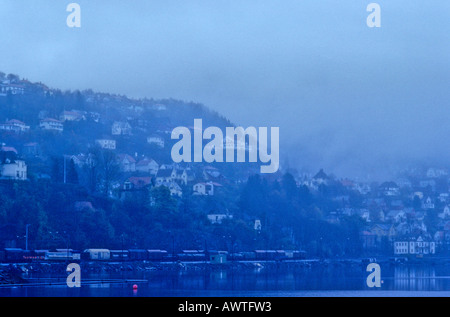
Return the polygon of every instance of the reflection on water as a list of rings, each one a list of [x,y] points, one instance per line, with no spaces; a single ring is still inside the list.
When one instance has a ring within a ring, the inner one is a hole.
[[[186,296],[309,296],[308,294],[315,296],[341,296],[342,292],[347,292],[345,296],[359,296],[363,293],[387,292],[385,296],[398,291],[417,292],[437,292],[450,291],[450,266],[395,266],[386,265],[382,270],[381,274],[383,283],[381,289],[369,289],[366,284],[368,274],[362,266],[317,267],[282,270],[251,270],[239,271],[230,269],[226,270],[204,271],[200,270],[184,271],[161,271],[109,274],[82,274],[82,282],[103,280],[103,283],[85,284],[79,289],[70,289],[63,285],[9,288],[0,288],[0,296],[175,296],[179,297]],[[65,281],[65,273],[47,276],[39,275],[30,276],[36,281]],[[127,279],[142,280],[138,284],[138,290],[132,290],[132,283],[112,283],[107,281]]]
[[[450,278],[448,275],[443,272],[441,272],[437,275],[435,267],[396,267],[394,273],[394,290],[415,290],[419,291],[436,290],[445,289],[443,290],[448,290]]]

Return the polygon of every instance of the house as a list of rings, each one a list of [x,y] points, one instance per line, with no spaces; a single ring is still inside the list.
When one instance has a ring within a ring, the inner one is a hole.
[[[76,201],[74,205],[75,210],[79,212],[82,211],[95,211],[95,209],[92,204],[91,202],[87,201]]]
[[[359,216],[367,222],[371,222],[370,215],[370,214],[369,210],[365,209],[359,209],[357,212]]]
[[[112,128],[112,135],[131,135],[132,133],[132,129],[131,125],[127,122],[119,122],[117,121],[113,123]]]
[[[54,119],[50,118],[46,118],[40,121],[40,128],[47,131],[53,131],[62,132],[63,130],[63,124],[61,121]]]
[[[80,113],[76,111],[64,111],[59,117],[61,121],[78,121],[83,120],[85,119],[83,115]]]
[[[313,177],[312,182],[316,185],[327,184],[329,180],[329,176],[325,173],[323,169],[322,169]]]
[[[25,124],[24,122],[17,120],[13,119],[13,120],[6,121],[5,123],[0,124],[0,130],[6,131],[10,131],[16,133],[21,133],[29,131],[30,127]]]
[[[427,255],[431,255],[435,254],[435,246],[436,248],[435,242],[431,239],[421,236],[416,237],[411,237],[404,239],[399,240],[394,242],[394,254],[399,255],[414,255],[420,257]]]
[[[158,174],[159,166],[157,162],[151,159],[141,159],[136,165],[136,171],[147,173],[154,175]]]
[[[377,237],[377,241],[382,241],[380,240],[386,239],[389,241],[393,241],[397,235],[397,232],[394,225],[382,224],[376,224],[371,227],[370,232]]]
[[[380,191],[386,196],[396,196],[400,195],[400,189],[398,185],[394,182],[384,182],[384,183],[380,185]]]
[[[149,136],[147,139],[148,144],[153,144],[161,148],[164,148],[165,144],[164,139],[161,137],[157,135],[151,135],[153,136]]]
[[[444,207],[443,212],[438,214],[438,217],[442,219],[450,218],[450,208],[448,205]]]
[[[168,169],[159,169],[159,170],[156,176],[156,185],[160,185],[164,183],[168,183],[172,182],[172,170]]]
[[[419,183],[421,188],[431,188],[432,191],[435,191],[436,185],[436,181],[434,179],[431,179],[427,180],[421,180]]]
[[[134,158],[127,154],[118,154],[117,157],[117,162],[119,165],[120,171],[123,172],[135,172],[136,170],[136,161]]]
[[[151,108],[152,110],[159,111],[163,111],[167,110],[167,109],[166,105],[162,104],[154,104],[156,105],[152,105]]]
[[[448,174],[448,172],[447,171],[443,169],[430,168],[427,170],[426,177],[429,178],[438,178],[443,176],[447,176]]]
[[[9,83],[2,83],[4,84],[0,84],[0,95],[5,96],[9,93],[10,93],[13,95],[23,95],[25,90],[25,87],[21,85]]]
[[[94,166],[95,164],[95,160],[96,160],[94,155],[89,153],[90,154],[85,155],[85,154],[74,155],[70,157],[70,161],[71,159],[77,167],[81,168],[85,166]]]
[[[115,150],[116,148],[116,142],[115,140],[107,139],[98,139],[95,141],[97,145],[99,145],[102,149]]]
[[[152,177],[130,177],[125,181],[123,185],[123,189],[126,191],[136,190],[140,190],[147,187],[152,185]]]
[[[206,166],[203,170],[203,178],[209,180],[213,180],[219,178],[221,175],[220,171],[216,168],[211,166]]]
[[[17,151],[11,147],[7,147],[3,146],[0,150],[0,178],[3,179],[18,180],[22,180],[22,181],[27,179],[27,166],[23,160],[18,159],[17,155]]]
[[[167,185],[169,186],[162,184],[167,187],[168,187],[172,196],[176,196],[181,197],[182,195],[182,190],[180,186],[175,182],[172,182]]]
[[[449,193],[440,193],[438,197],[438,198],[441,203],[445,203],[449,202],[449,197],[450,197]]]
[[[188,181],[188,175],[186,170],[184,168],[183,170],[177,169],[173,169],[172,172],[172,180],[184,185],[187,185]]]
[[[194,185],[193,184],[193,189],[194,195],[212,196],[214,195],[215,187],[219,187],[223,186],[217,183],[211,182],[204,183],[202,182],[203,183],[198,183]]]
[[[34,142],[30,142],[23,145],[22,150],[23,155],[26,156],[39,156],[41,153],[41,149],[38,143]]]
[[[207,217],[211,224],[220,224],[224,221],[222,220],[231,219],[234,217],[232,215],[224,214],[208,214]]]
[[[434,209],[435,207],[435,206],[430,197],[428,197],[422,204],[422,208],[425,209]]]
[[[155,185],[158,187],[163,186],[168,188],[170,192],[171,195],[174,196],[182,197],[182,190],[181,188],[176,182],[172,181],[166,181]]]
[[[396,184],[401,188],[405,188],[409,189],[412,188],[412,182],[405,178],[400,178],[396,180]]]
[[[397,223],[399,223],[405,220],[406,220],[406,215],[404,211],[405,210],[391,210],[387,213],[386,218],[386,220]]]

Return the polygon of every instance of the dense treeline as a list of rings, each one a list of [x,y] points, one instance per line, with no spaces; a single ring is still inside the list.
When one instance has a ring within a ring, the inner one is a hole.
[[[100,195],[92,195],[80,185],[54,183],[47,181],[14,182],[2,181],[0,188],[0,240],[6,246],[24,247],[25,226],[29,224],[29,247],[40,249],[69,247],[74,249],[95,248],[153,248],[170,250],[195,249],[247,250],[262,249],[300,249],[308,251],[311,255],[328,256],[358,254],[360,245],[358,233],[362,225],[359,218],[347,218],[338,225],[322,221],[326,198],[311,194],[306,187],[297,188],[291,174],[285,174],[281,180],[270,181],[258,175],[251,176],[247,183],[238,188],[225,190],[212,197],[191,196],[187,187],[182,198],[174,198],[166,187],[155,187],[122,200],[107,199]],[[220,211],[227,211],[233,217],[225,220],[220,224],[211,224],[206,215]],[[255,230],[255,220],[261,220],[261,229]],[[333,208],[331,200],[327,208]],[[322,207],[317,207],[320,200]]]

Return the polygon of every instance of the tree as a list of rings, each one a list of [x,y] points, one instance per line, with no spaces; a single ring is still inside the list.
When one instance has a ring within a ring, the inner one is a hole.
[[[58,183],[58,182],[61,183],[63,179],[63,174],[62,170],[61,161],[59,157],[52,157],[52,178],[53,182]]]
[[[288,200],[292,200],[293,197],[295,197],[297,191],[297,187],[296,182],[294,178],[290,173],[287,173],[283,175],[282,182],[282,187],[285,193]]]
[[[79,183],[78,174],[73,159],[71,159],[69,163],[69,165],[67,175],[67,182],[71,184],[77,184]]]

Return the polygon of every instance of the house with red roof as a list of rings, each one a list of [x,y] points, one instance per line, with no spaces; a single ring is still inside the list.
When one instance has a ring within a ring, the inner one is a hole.
[[[157,162],[152,159],[143,159],[136,163],[136,171],[147,173],[154,175],[156,175],[159,169],[159,166]]]
[[[24,122],[14,119],[7,121],[4,123],[0,124],[0,130],[6,131],[10,131],[16,133],[21,133],[29,131],[30,127],[25,124]]]

